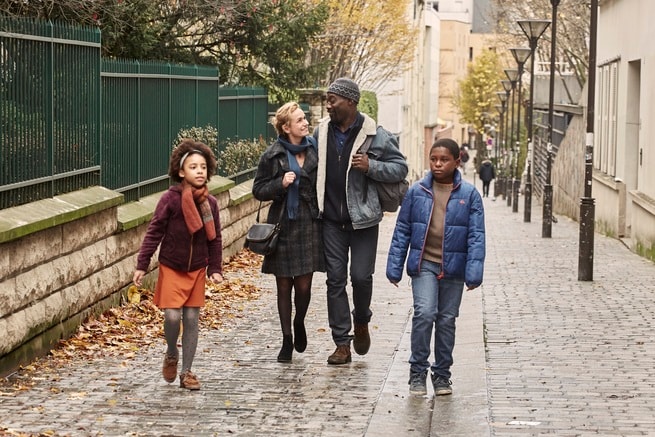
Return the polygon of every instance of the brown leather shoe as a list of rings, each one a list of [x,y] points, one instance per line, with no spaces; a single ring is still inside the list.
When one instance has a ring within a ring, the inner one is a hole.
[[[334,353],[328,357],[328,364],[338,365],[345,364],[351,362],[351,354],[349,345],[338,345]]]
[[[166,382],[171,383],[175,381],[177,375],[177,371],[178,357],[171,357],[166,353],[164,360],[162,370],[162,375]]]
[[[355,323],[354,334],[353,346],[356,353],[360,355],[365,355],[369,351],[370,345],[370,337],[368,329],[368,324],[361,324]]]
[[[180,374],[180,387],[185,388],[191,390],[199,390],[201,386],[195,374],[188,370]]]

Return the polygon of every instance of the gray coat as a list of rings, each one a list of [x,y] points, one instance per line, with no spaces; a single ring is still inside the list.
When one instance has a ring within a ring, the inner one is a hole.
[[[346,178],[347,191],[346,196],[348,210],[354,229],[364,229],[378,224],[383,219],[383,212],[379,202],[376,186],[372,183],[367,183],[366,178],[373,181],[398,182],[406,178],[408,171],[406,160],[400,151],[396,138],[382,127],[378,127],[375,121],[363,113],[364,121],[361,129],[356,138],[348,161],[349,165]],[[318,205],[320,212],[324,210],[326,173],[328,124],[331,118],[327,117],[320,121],[318,128],[318,147],[319,157],[317,181],[317,191]],[[369,160],[369,168],[366,174],[351,168],[352,157],[364,143],[365,139],[370,135],[375,136],[367,153]]]

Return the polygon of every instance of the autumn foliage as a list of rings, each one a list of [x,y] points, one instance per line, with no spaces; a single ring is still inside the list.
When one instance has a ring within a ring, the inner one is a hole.
[[[36,360],[29,365],[21,367],[18,371],[9,377],[0,379],[0,395],[7,396],[14,392],[28,390],[35,384],[35,374],[57,368],[70,363],[75,360],[90,360],[109,357],[117,357],[128,360],[135,357],[138,352],[157,344],[164,344],[163,323],[163,312],[153,304],[153,290],[137,288],[133,286],[128,290],[124,305],[110,309],[97,316],[89,317],[70,338],[63,340],[45,357]],[[205,296],[206,300],[200,316],[200,331],[218,329],[229,321],[242,317],[243,304],[260,296],[261,289],[255,283],[261,263],[261,257],[244,249],[223,266],[225,279],[220,285],[207,281]]]

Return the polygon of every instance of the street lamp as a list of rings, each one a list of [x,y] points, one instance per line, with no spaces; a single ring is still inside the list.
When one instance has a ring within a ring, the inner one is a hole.
[[[495,167],[498,171],[499,165],[499,160],[500,156],[499,151],[501,145],[504,132],[504,121],[505,105],[505,101],[501,101],[501,105],[496,105],[494,106],[498,113],[499,117],[499,129],[496,136],[497,138],[496,143],[494,147],[495,157]],[[502,183],[497,170],[494,178],[494,200],[502,191]],[[506,96],[504,92],[499,94]]]
[[[585,164],[584,195],[581,199],[580,208],[579,248],[578,267],[578,281],[593,281],[595,211],[595,200],[592,196],[593,156],[595,105],[596,52],[597,36],[598,6],[598,0],[591,0],[589,59],[588,63],[587,128],[585,150]]]
[[[557,22],[557,10],[560,0],[550,0],[552,7],[551,44],[550,63],[550,70],[548,120],[548,141],[546,151],[546,178],[543,190],[542,230],[542,238],[551,238],[552,234],[552,205],[553,189],[551,179],[552,155],[553,130],[554,118],[554,105],[555,63],[557,56],[556,50]]]
[[[522,96],[522,77],[524,70],[524,65],[531,53],[530,48],[512,48],[510,50],[517,63],[518,69],[518,96],[517,119],[517,134],[516,138],[517,160],[515,167],[512,193],[513,195],[513,199],[512,212],[518,212],[518,200],[520,184],[520,180],[518,177],[518,158],[520,155],[520,136]]]
[[[532,175],[531,169],[532,163],[533,137],[533,118],[534,84],[534,74],[535,52],[538,40],[550,24],[549,20],[526,19],[524,20],[518,20],[517,22],[528,39],[531,53],[530,80],[530,89],[529,106],[527,110],[528,119],[527,124],[527,131],[528,141],[527,154],[528,158],[525,188],[524,207],[524,222],[531,222],[531,216]]]
[[[512,181],[513,169],[513,147],[510,146],[513,144],[514,125],[515,89],[519,74],[518,69],[505,69],[504,71],[511,85],[511,93],[512,95],[510,108],[511,108],[509,138],[508,146],[509,164],[508,182],[506,186],[507,196],[507,206],[512,206],[512,189],[513,185]]]
[[[500,161],[503,157],[506,146],[506,127],[505,120],[506,106],[509,92],[504,91],[496,92],[496,93],[502,105],[495,105],[499,113],[500,119],[500,130],[498,134],[499,144],[497,144],[496,151],[501,150],[500,155],[496,153],[496,169],[500,170]],[[500,171],[497,171],[496,179],[497,183],[494,187],[494,197],[497,197],[499,193],[505,193],[505,183]]]
[[[508,148],[508,136],[511,132],[509,128],[510,123],[509,116],[509,108],[506,109],[505,116],[505,127],[504,150],[503,165],[502,188],[502,200],[506,200],[507,196],[507,184],[508,180],[507,176],[509,173],[509,169],[507,168],[509,164],[508,160],[510,156]],[[512,91],[512,82],[506,79],[500,81],[505,91],[506,95],[506,100],[509,105],[509,96]]]

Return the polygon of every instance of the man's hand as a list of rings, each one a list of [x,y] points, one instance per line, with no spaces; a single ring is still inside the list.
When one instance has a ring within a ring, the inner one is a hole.
[[[352,167],[356,169],[365,173],[368,171],[369,167],[369,163],[368,156],[365,154],[355,154],[352,158]]]

